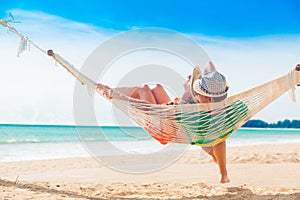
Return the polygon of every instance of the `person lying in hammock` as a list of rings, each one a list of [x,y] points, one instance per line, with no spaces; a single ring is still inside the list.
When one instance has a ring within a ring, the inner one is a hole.
[[[224,100],[227,96],[228,86],[225,76],[218,72],[213,65],[210,61],[205,69],[204,74],[205,75],[201,76],[201,72],[198,67],[194,68],[192,75],[189,76],[187,82],[184,84],[185,92],[180,100],[176,99],[173,102],[161,84],[157,84],[152,90],[147,84],[142,87],[129,87],[111,88],[105,85],[98,83],[96,87],[104,91],[104,95],[111,99],[114,98],[114,92],[116,91],[125,95],[148,102],[150,104],[171,104],[186,103],[205,103],[216,102]],[[218,165],[220,173],[220,183],[226,183],[230,181],[227,173],[226,160],[226,141],[224,141],[210,147],[202,147],[212,158],[214,162]]]

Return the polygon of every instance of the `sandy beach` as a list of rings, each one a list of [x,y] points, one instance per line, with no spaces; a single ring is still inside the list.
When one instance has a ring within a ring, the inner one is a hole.
[[[7,162],[1,162],[0,191],[0,199],[138,199],[136,198],[145,199],[300,199],[300,144],[277,144],[275,145],[266,145],[235,147],[228,147],[228,166],[231,182],[227,184],[220,184],[218,181],[218,170],[216,164],[212,163],[209,158],[199,159],[199,151],[191,150],[185,153],[183,157],[172,165],[166,168],[153,173],[137,175],[123,173],[113,170],[102,165],[93,158],[74,158],[50,160]]]

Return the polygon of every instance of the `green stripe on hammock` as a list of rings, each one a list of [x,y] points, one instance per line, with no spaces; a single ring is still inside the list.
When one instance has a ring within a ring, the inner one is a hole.
[[[222,109],[217,109],[217,111],[211,112],[200,111],[186,112],[179,114],[177,114],[176,119],[178,124],[179,124],[184,128],[190,139],[190,144],[195,145],[200,144],[198,145],[213,143],[215,140],[224,138],[231,134],[235,131],[235,126],[243,119],[247,117],[248,111],[248,106],[240,100],[238,100],[227,106]]]

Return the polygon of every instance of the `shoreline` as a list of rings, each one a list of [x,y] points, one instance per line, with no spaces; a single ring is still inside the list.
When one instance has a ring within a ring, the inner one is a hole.
[[[257,199],[262,198],[291,199],[296,199],[300,198],[300,174],[300,143],[291,144],[272,145],[262,145],[242,147],[228,147],[228,168],[231,182],[227,184],[222,184],[218,183],[218,170],[216,165],[207,157],[203,159],[199,159],[199,151],[190,150],[182,157],[170,166],[152,173],[138,175],[118,172],[102,165],[92,157],[29,161],[7,162],[1,162],[1,169],[0,188],[1,190],[0,197],[6,199],[24,199],[28,198],[37,199],[107,199],[130,198],[150,199],[187,198],[191,199],[195,198],[206,199],[230,198]]]
[[[243,157],[246,153],[246,155],[255,152],[257,156],[260,152],[259,147],[261,146],[268,147],[267,150],[268,154],[272,154],[273,152],[268,150],[274,146],[275,145],[280,152],[287,153],[294,153],[289,150],[290,146],[295,146],[299,145],[300,147],[300,143],[290,141],[292,142],[276,143],[278,142],[270,143],[248,144],[237,144],[230,144],[230,142],[227,142],[227,156],[230,163],[232,159],[236,160],[240,160],[238,158],[234,158],[233,159],[234,155],[230,155],[232,150],[234,154],[236,154],[240,155],[237,157]],[[3,163],[14,163],[21,162],[42,161],[52,160],[73,159],[78,159],[93,158],[80,142],[79,141],[78,146],[79,144],[81,149],[80,152],[81,155],[71,156],[54,157],[48,158],[22,159],[18,160],[0,160],[0,164]],[[190,147],[183,153],[183,157],[186,152],[189,152],[195,155],[195,157],[199,157],[199,156],[195,154],[200,154],[201,150],[201,147],[192,145],[190,145]],[[299,153],[299,157],[298,161],[300,162],[300,150],[296,147],[295,151]],[[117,156],[122,156],[123,154],[118,155],[108,154],[105,156],[112,156],[110,157]],[[248,153],[243,151],[246,151],[246,149],[250,149],[252,151]],[[284,159],[280,153],[276,157],[280,156],[280,159]],[[205,163],[210,162],[209,160],[204,160]],[[237,153],[242,150],[242,154]],[[262,158],[258,158],[258,162]],[[55,144],[60,146],[60,143]],[[199,163],[202,163],[201,159]],[[256,148],[258,148],[257,152]]]

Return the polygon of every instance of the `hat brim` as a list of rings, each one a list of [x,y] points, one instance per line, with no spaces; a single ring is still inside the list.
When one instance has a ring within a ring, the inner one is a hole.
[[[189,83],[190,93],[190,97],[191,97],[193,101],[197,102],[198,101],[196,97],[196,95],[193,88],[194,82],[195,80],[200,79],[202,78],[202,74],[200,68],[198,67],[194,67],[193,72],[191,75],[191,77]]]
[[[196,79],[198,80],[195,80],[193,84],[193,88],[194,92],[195,92],[204,96],[209,97],[215,98],[219,97],[223,97],[223,96],[227,95],[227,94],[229,87],[228,83],[226,81],[226,87],[224,92],[216,94],[207,93],[206,91],[201,89],[201,87],[199,87],[201,79]],[[195,95],[196,97],[196,94]]]

